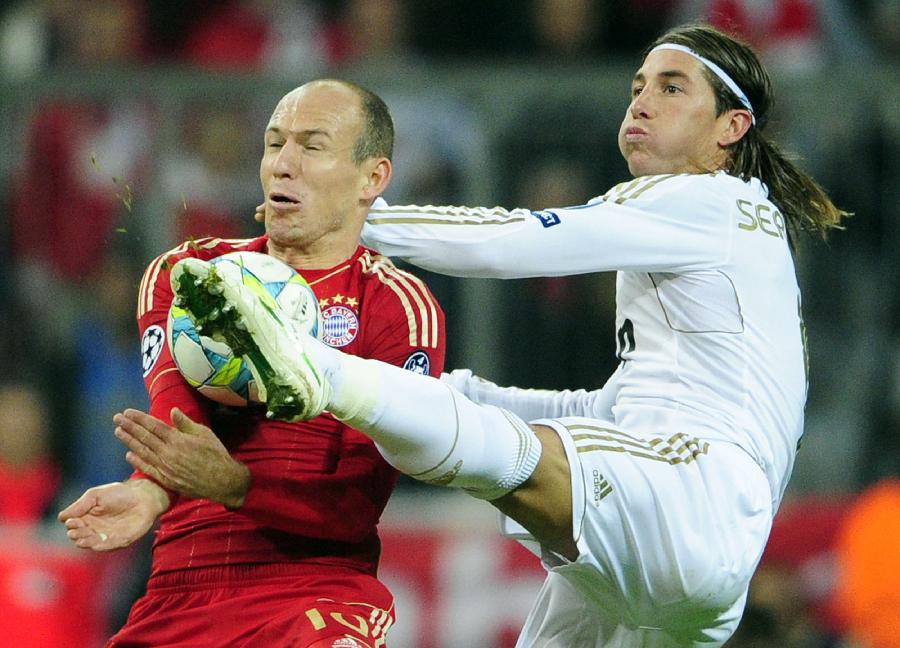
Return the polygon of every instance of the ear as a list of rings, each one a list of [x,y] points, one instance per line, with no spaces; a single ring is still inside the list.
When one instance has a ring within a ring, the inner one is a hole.
[[[745,109],[732,109],[723,114],[720,118],[723,122],[723,128],[718,138],[717,142],[720,147],[725,148],[739,141],[747,132],[752,124],[752,118],[749,111]]]
[[[368,171],[366,177],[366,182],[362,189],[362,195],[363,199],[371,202],[373,200],[384,192],[389,184],[392,176],[392,165],[390,159],[383,158],[376,158],[367,162]]]

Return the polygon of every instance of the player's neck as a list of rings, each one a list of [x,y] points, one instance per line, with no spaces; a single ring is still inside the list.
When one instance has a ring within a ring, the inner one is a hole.
[[[267,245],[267,252],[280,260],[297,269],[325,269],[333,267],[352,257],[359,245],[358,239],[353,239],[342,237],[342,240],[330,240],[320,239],[306,246],[299,246],[281,245],[270,239]]]

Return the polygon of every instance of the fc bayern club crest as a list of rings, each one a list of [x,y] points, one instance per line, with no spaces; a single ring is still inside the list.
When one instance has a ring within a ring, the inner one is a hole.
[[[359,330],[359,319],[354,311],[343,305],[333,305],[325,308],[322,312],[324,327],[323,341],[332,347],[344,347],[355,339]]]

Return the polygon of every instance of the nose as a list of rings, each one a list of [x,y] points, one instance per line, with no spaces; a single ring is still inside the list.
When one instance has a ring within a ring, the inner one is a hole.
[[[298,146],[292,141],[288,139],[279,150],[272,165],[273,174],[277,177],[281,178],[288,177],[288,178],[295,177],[299,172],[299,155]]]
[[[649,119],[652,115],[651,109],[649,105],[649,98],[646,93],[646,89],[643,89],[638,95],[634,96],[629,107],[629,110],[633,118]]]

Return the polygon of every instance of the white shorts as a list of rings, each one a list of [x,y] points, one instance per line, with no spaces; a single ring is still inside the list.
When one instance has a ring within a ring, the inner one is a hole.
[[[573,563],[547,550],[541,555],[549,574],[519,639],[518,648],[551,648],[719,646],[734,632],[742,614],[750,579],[764,550],[773,515],[770,486],[761,468],[738,446],[722,441],[706,442],[683,433],[647,438],[622,430],[603,420],[578,418],[532,421],[553,428],[562,439],[570,466],[573,500],[573,530],[580,556]]]

